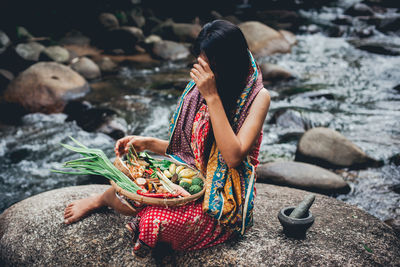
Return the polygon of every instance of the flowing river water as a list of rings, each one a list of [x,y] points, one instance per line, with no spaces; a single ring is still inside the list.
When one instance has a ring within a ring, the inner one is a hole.
[[[270,112],[264,126],[264,136],[261,149],[260,160],[264,162],[279,160],[293,160],[299,136],[308,128],[321,126],[331,128],[340,132],[371,156],[384,161],[383,167],[355,171],[344,170],[339,173],[350,183],[352,189],[349,194],[334,196],[344,201],[356,205],[383,220],[392,218],[400,219],[400,195],[392,189],[400,184],[400,167],[390,162],[389,158],[400,152],[400,93],[393,88],[400,83],[400,57],[373,54],[356,49],[346,42],[344,38],[331,38],[319,34],[298,36],[298,43],[290,54],[283,54],[259,59],[259,62],[266,61],[276,63],[289,70],[298,77],[293,81],[267,85],[272,97]],[[72,136],[88,146],[102,149],[112,159],[115,140],[102,133],[90,133],[83,130],[73,121],[66,121],[67,116],[63,114],[44,115],[40,114],[29,114],[24,117],[21,126],[0,126],[0,212],[16,202],[44,191],[67,186],[93,183],[106,181],[98,177],[73,176],[51,173],[51,169],[60,168],[60,163],[75,157],[73,153],[62,148],[59,143],[72,143],[67,136]],[[143,135],[167,138],[169,120],[174,110],[180,92],[175,89],[177,83],[184,84],[189,78],[189,67],[186,61],[181,63],[164,63],[160,66],[141,68],[130,66],[125,67],[115,76],[106,77],[94,86],[91,93],[84,98],[93,104],[113,109],[126,121],[129,134]],[[272,123],[273,114],[283,114]]]

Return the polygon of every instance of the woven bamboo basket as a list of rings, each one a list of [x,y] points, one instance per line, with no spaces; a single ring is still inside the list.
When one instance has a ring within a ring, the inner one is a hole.
[[[176,198],[155,198],[143,196],[125,190],[120,187],[114,182],[111,180],[109,181],[118,194],[122,195],[127,198],[136,202],[143,204],[157,206],[173,207],[174,206],[181,206],[196,200],[200,198],[204,195],[205,191],[205,185],[201,191],[191,196]],[[130,177],[130,174],[128,168],[121,157],[117,157],[114,162],[114,165],[127,176]],[[197,177],[201,178],[205,184],[205,179],[202,174],[195,169],[190,168],[198,173]],[[176,163],[178,167],[181,164]],[[185,166],[187,168],[191,167]]]

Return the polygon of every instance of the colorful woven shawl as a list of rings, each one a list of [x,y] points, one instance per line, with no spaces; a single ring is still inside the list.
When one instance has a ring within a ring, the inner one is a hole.
[[[223,158],[214,141],[211,150],[207,165],[205,186],[206,190],[203,203],[203,210],[211,216],[243,235],[245,231],[252,223],[252,214],[254,203],[254,193],[255,171],[248,156],[237,168],[229,168]],[[191,146],[190,146],[193,123],[197,112],[201,106],[205,102],[193,80],[188,83],[179,101],[170,123],[169,134],[170,138],[167,150],[168,155],[178,161],[195,167],[195,161]],[[252,103],[259,91],[263,88],[262,77],[257,65],[251,53],[249,52],[251,60],[251,69],[246,86],[237,102],[237,106],[232,125],[233,130],[237,135],[246,118]]]

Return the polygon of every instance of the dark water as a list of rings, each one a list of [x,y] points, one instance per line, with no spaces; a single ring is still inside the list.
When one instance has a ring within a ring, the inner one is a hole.
[[[298,36],[299,43],[290,54],[278,55],[258,60],[278,63],[299,77],[293,81],[267,86],[273,97],[270,111],[264,126],[264,137],[261,149],[260,159],[264,162],[284,159],[293,161],[298,138],[305,129],[319,126],[328,127],[339,131],[374,158],[384,160],[385,166],[359,171],[342,171],[341,175],[351,184],[352,190],[349,194],[337,196],[340,199],[358,206],[381,219],[400,218],[400,194],[393,192],[391,187],[400,183],[400,167],[390,163],[388,159],[400,151],[400,94],[392,88],[400,83],[400,57],[373,54],[355,49],[342,38],[331,38],[318,34],[314,35]],[[102,148],[112,158],[114,140],[104,134],[84,132],[75,122],[65,122],[66,115],[60,114],[52,115],[32,114],[24,117],[22,125],[17,127],[11,126],[0,126],[0,212],[14,203],[35,194],[52,189],[73,185],[92,183],[93,178],[82,176],[70,176],[51,173],[50,169],[59,167],[61,162],[76,156],[60,147],[59,143],[71,143],[67,136],[72,136],[90,147]],[[93,91],[85,98],[93,104],[114,109],[127,122],[129,134],[144,135],[167,138],[169,119],[173,112],[179,93],[175,88],[180,87],[189,79],[187,63],[166,63],[161,66],[144,69],[133,67],[124,67],[117,76],[107,78],[93,86]],[[286,112],[276,124],[268,123],[277,111]]]

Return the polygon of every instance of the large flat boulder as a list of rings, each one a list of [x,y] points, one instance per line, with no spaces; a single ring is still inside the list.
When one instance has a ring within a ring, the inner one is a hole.
[[[255,21],[250,21],[239,24],[239,26],[243,33],[247,41],[250,51],[255,54],[256,57],[266,56],[277,53],[290,53],[293,42],[289,43],[283,34],[273,29],[262,23]]]
[[[257,182],[270,183],[304,189],[310,191],[325,193],[347,193],[351,190],[349,186],[343,179],[343,178],[336,174],[320,167],[305,163],[293,162],[271,162],[273,163],[261,164],[257,169]]]
[[[320,127],[316,127],[305,132],[299,141],[296,153],[295,161],[300,161],[315,164],[323,167],[338,168],[348,167],[353,168],[361,168],[369,166],[376,166],[381,163],[369,156],[357,146],[340,133],[332,129]]]
[[[68,101],[74,99],[81,97],[89,91],[89,85],[83,77],[69,67],[55,62],[40,62],[33,65],[26,70],[20,73],[8,86],[3,95],[3,101],[10,104],[14,104],[22,108],[28,113],[32,113],[39,112],[48,114],[61,112]]]
[[[278,211],[283,207],[297,205],[308,192],[278,186],[258,184],[257,189],[256,207],[254,213],[254,225],[242,240],[229,242],[209,249],[191,252],[173,252],[161,262],[165,265],[182,266],[221,266],[232,265],[253,266],[262,265],[285,266],[289,265],[324,266],[395,266],[400,264],[400,241],[391,228],[376,218],[355,207],[329,197],[318,195],[311,210],[316,218],[305,239],[300,240],[285,237],[277,217]],[[93,214],[79,222],[68,226],[63,224],[63,209],[69,202],[108,189],[108,185],[90,185],[63,188],[43,193],[24,200],[10,207],[0,215],[0,265],[9,266],[152,266],[159,262],[155,257],[159,254],[140,260],[131,255],[132,246],[128,232],[123,226],[128,218],[106,209]]]

